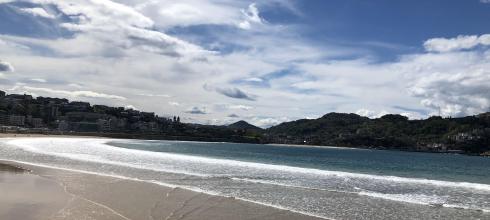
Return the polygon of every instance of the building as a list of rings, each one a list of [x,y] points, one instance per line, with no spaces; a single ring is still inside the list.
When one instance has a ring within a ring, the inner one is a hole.
[[[111,130],[111,125],[110,120],[100,119],[97,120],[98,130],[100,132],[107,132]]]
[[[113,119],[111,119],[111,127],[112,129],[121,131],[126,130],[127,126],[127,119],[125,118],[121,118],[119,119],[117,118]]]
[[[63,120],[61,121],[59,121],[58,124],[58,130],[61,131],[69,131],[70,129],[69,123]]]
[[[71,102],[62,105],[62,110],[65,112],[86,112],[90,110],[90,103],[84,102]]]
[[[24,126],[25,124],[25,116],[11,115],[9,117],[9,124],[15,126]]]
[[[87,112],[69,112],[67,113],[66,114],[66,118],[67,117],[69,121],[76,122],[84,121],[89,122],[95,122],[100,119],[103,119],[107,117],[107,115],[97,113]]]
[[[33,128],[40,128],[44,126],[43,119],[39,118],[32,118],[31,120],[31,124]]]
[[[55,104],[50,104],[52,103],[45,105],[42,112],[42,117],[44,118],[49,122],[56,120],[60,115],[61,117],[60,106],[61,105]]]
[[[148,125],[148,130],[152,132],[158,132],[159,130],[159,128],[158,123],[154,122],[149,122]]]
[[[97,122],[69,122],[69,126],[71,130],[79,132],[98,132],[99,130],[99,126]]]
[[[24,95],[20,94],[10,94],[5,97],[9,99],[21,100],[32,101],[33,99],[33,97],[31,95],[23,94]]]
[[[0,113],[0,124],[3,125],[8,125],[10,121],[10,119],[9,115],[8,115],[4,113]]]

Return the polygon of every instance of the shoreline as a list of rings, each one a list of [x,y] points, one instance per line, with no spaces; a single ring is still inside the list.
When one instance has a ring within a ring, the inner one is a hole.
[[[202,143],[218,143],[241,144],[252,144],[272,146],[279,146],[305,148],[314,148],[335,149],[358,150],[390,151],[416,153],[443,154],[448,154],[461,155],[475,157],[490,157],[490,152],[479,154],[469,154],[460,152],[442,151],[428,151],[410,150],[398,149],[382,147],[350,147],[334,146],[330,146],[299,144],[268,143],[252,143],[234,142],[230,142],[219,140],[214,141],[208,140],[200,140],[199,138],[183,139],[178,139],[177,137],[173,137],[154,139],[151,138],[145,139],[146,136],[138,137],[130,135],[124,137],[118,134],[119,135],[114,136],[110,134],[103,134],[89,133],[85,134],[81,133],[55,134],[25,133],[0,133],[0,138],[28,137],[50,137],[73,138],[93,138],[110,139],[133,140],[163,141],[191,142]]]
[[[80,188],[84,189],[97,183],[98,179],[112,179],[108,182],[133,182],[126,184],[132,185],[132,190],[120,190],[121,194],[126,194],[125,198],[131,198],[128,202],[136,202],[138,207],[141,201],[132,199],[134,195],[126,193],[145,192],[147,188],[160,187],[161,194],[168,194],[168,191],[177,191],[181,194],[185,194],[200,200],[225,200],[240,208],[236,209],[225,208],[214,213],[225,214],[231,211],[240,212],[245,207],[254,207],[260,211],[254,209],[254,213],[261,213],[273,210],[277,213],[272,215],[288,213],[299,217],[285,219],[319,219],[338,218],[342,219],[346,216],[354,216],[357,211],[348,205],[353,201],[359,206],[352,206],[365,208],[367,214],[372,217],[379,216],[379,212],[383,212],[386,216],[397,212],[397,206],[403,206],[405,211],[412,210],[406,216],[416,216],[421,217],[421,214],[413,214],[420,211],[435,217],[440,215],[445,216],[482,216],[479,212],[488,213],[487,209],[475,209],[470,207],[466,208],[463,206],[444,206],[444,203],[420,203],[420,200],[412,201],[402,200],[389,194],[369,195],[359,193],[355,193],[347,195],[343,192],[332,191],[320,197],[325,203],[317,205],[323,212],[308,212],[310,209],[303,209],[301,205],[297,206],[291,206],[287,203],[275,202],[275,200],[261,200],[260,194],[254,194],[259,197],[241,197],[244,198],[260,198],[253,201],[231,197],[243,194],[231,194],[227,193],[221,194],[215,192],[223,192],[218,188],[204,188],[212,191],[201,190],[191,186],[197,186],[200,184],[187,184],[184,178],[182,183],[171,177],[171,173],[161,177],[153,176],[160,174],[149,172],[139,175],[132,175],[132,171],[124,172],[120,172],[116,170],[107,172],[107,169],[87,169],[80,167],[75,163],[71,166],[66,166],[65,162],[61,163],[50,163],[51,159],[45,160],[29,160],[30,156],[26,157],[22,156],[18,157],[14,155],[23,155],[22,151],[12,151],[16,149],[14,147],[11,151],[7,146],[5,150],[7,157],[1,157],[5,160],[0,160],[0,164],[4,163],[11,164],[32,170],[34,174],[56,180],[59,184],[64,186],[73,184],[73,181],[84,180],[75,189]],[[49,139],[55,140],[63,137],[55,136],[47,136],[43,135],[38,141],[34,141],[37,137],[28,136],[26,137],[14,137],[3,139],[7,141],[18,139],[33,139],[28,142],[38,143],[38,152],[43,152],[43,143],[50,144]],[[419,182],[424,184],[448,186],[446,182],[441,183],[437,180],[434,184],[431,179],[410,179],[408,180],[395,178],[398,181],[414,183]],[[110,201],[104,200],[104,198],[89,199],[112,209],[121,210],[113,206],[114,201]],[[466,182],[450,182],[450,186],[461,187],[477,188],[477,186],[466,186]],[[188,203],[185,196],[183,197],[174,198],[173,203]],[[65,138],[66,143],[71,143],[70,138],[78,138],[81,140],[73,140],[77,143],[86,141],[83,138],[70,136],[69,138]],[[381,179],[390,181],[391,178],[396,176],[388,176]],[[200,210],[200,204],[195,204],[194,209]],[[88,137],[88,142],[99,138],[93,137]],[[95,189],[89,191],[98,192],[99,188],[95,186]],[[343,214],[344,209],[349,211],[350,214]],[[285,206],[274,206],[273,204],[285,204]],[[97,148],[86,148],[91,150],[97,151]],[[297,198],[293,201],[301,201],[301,198]],[[146,219],[140,216],[135,219]],[[4,220],[0,211],[0,219]],[[266,203],[256,202],[258,201],[267,201]],[[277,199],[286,198],[288,197],[277,197]],[[101,139],[100,141],[103,142],[109,141]],[[105,182],[98,185],[107,185]],[[42,141],[48,138],[48,142]],[[249,217],[243,216],[244,220]],[[134,171],[139,172],[136,167]],[[69,179],[64,178],[71,175]],[[275,219],[284,219],[284,215],[283,217]],[[78,146],[85,146],[83,143]],[[216,219],[215,216],[209,219]],[[271,185],[277,187],[275,183]],[[79,195],[81,193],[73,193]],[[67,147],[72,146],[68,144]],[[67,179],[69,184],[66,183]]]
[[[214,195],[207,193],[194,191],[157,182],[153,182],[119,176],[102,174],[33,164],[17,161],[6,161],[0,160],[0,164],[16,167],[26,170],[28,174],[52,181],[60,186],[64,187],[65,192],[69,197],[76,198],[79,204],[66,203],[64,208],[69,207],[71,213],[79,213],[74,216],[52,219],[76,219],[90,217],[94,210],[105,214],[94,219],[122,219],[126,220],[147,219],[172,219],[175,213],[186,212],[186,219],[248,219],[252,218],[277,220],[282,219],[317,220],[326,218],[299,213],[277,207],[239,199]],[[152,210],[148,210],[149,205],[159,207],[158,203],[164,203],[167,205],[160,207],[164,210],[178,205],[179,209],[163,211],[156,216],[147,215]],[[134,213],[125,213],[127,209],[146,209],[143,214],[141,210]],[[208,201],[214,201],[216,206],[209,207]],[[120,199],[111,198],[116,194],[122,199],[123,205]],[[105,218],[104,215],[111,215],[117,218]],[[124,183],[123,187],[110,183]],[[206,212],[202,209],[215,209],[211,212]],[[169,194],[177,193],[169,200]],[[89,211],[86,206],[95,206]],[[142,194],[147,194],[144,198],[139,198]],[[148,193],[149,189],[154,192]],[[122,198],[133,198],[128,200]],[[110,187],[101,187],[105,185]]]

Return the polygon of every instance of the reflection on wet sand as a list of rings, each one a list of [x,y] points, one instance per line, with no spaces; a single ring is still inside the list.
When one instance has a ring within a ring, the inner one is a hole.
[[[30,220],[47,219],[52,215],[61,209],[65,205],[69,198],[62,187],[54,181],[31,174],[25,170],[14,166],[0,164],[0,219],[5,220]]]
[[[285,210],[273,208],[226,197],[215,196],[190,191],[178,188],[171,188],[152,183],[69,171],[32,166],[24,164],[21,166],[33,171],[21,173],[0,172],[0,220],[63,220],[82,219],[115,220],[160,219],[176,220],[181,219],[193,220],[208,219],[237,219],[292,220],[315,220],[320,218],[302,215]],[[10,166],[9,170],[18,170]]]
[[[4,164],[0,164],[0,172],[4,172],[17,173],[23,173],[27,171],[25,170],[24,169],[9,165]]]

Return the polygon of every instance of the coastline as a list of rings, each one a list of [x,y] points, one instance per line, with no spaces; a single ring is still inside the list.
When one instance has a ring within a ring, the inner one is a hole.
[[[48,134],[44,134],[26,133],[0,133],[0,138],[15,138],[34,137],[44,137],[49,138],[53,137],[66,138],[98,138],[103,139],[108,137],[100,136],[87,136],[79,135],[81,136],[73,135],[64,135]]]
[[[420,153],[443,154],[453,154],[469,156],[484,157],[490,157],[490,151],[480,154],[469,154],[460,152],[444,151],[426,151],[414,150],[398,149],[382,147],[354,147],[332,146],[297,144],[269,143],[257,143],[237,142],[233,142],[221,140],[212,140],[196,138],[169,136],[164,137],[160,136],[145,135],[141,136],[137,135],[104,133],[75,133],[59,134],[51,133],[47,134],[35,133],[0,133],[0,138],[29,137],[48,137],[71,138],[95,138],[122,139],[139,140],[162,141],[194,142],[205,143],[219,143],[242,144],[253,144],[273,146],[300,147],[313,148],[335,149],[358,150],[368,150],[391,151],[403,152]]]
[[[27,171],[15,174],[17,178],[21,177],[36,182],[44,182],[43,187],[36,186],[26,189],[21,187],[12,194],[17,197],[25,197],[27,192],[38,191],[42,194],[48,187],[50,195],[55,193],[56,197],[45,200],[49,196],[39,196],[40,200],[35,202],[47,204],[33,211],[26,210],[30,217],[22,219],[51,219],[55,220],[70,219],[120,219],[124,220],[155,219],[266,219],[274,220],[291,219],[307,220],[322,219],[317,217],[309,216],[277,208],[237,199],[212,195],[164,185],[121,177],[47,167],[12,161],[0,161],[0,163],[12,167],[19,167]],[[4,215],[4,220],[17,219],[15,208],[7,210],[0,210],[0,216]],[[28,205],[30,200],[14,199],[12,203]],[[5,176],[8,181],[13,176]],[[39,213],[50,213],[49,215],[45,214],[40,216]],[[10,213],[10,218],[4,213]],[[6,198],[0,198],[1,202]]]
[[[125,205],[128,206],[140,206],[141,200],[133,200],[134,195],[130,193],[146,192],[145,191],[149,183],[153,187],[161,187],[160,198],[166,197],[168,190],[180,192],[178,194],[187,194],[180,191],[185,191],[192,194],[192,198],[199,199],[197,201],[191,199],[192,204],[198,204],[200,200],[211,201],[215,201],[214,196],[219,198],[226,203],[233,203],[246,204],[244,205],[236,205],[230,208],[238,212],[244,207],[257,206],[267,210],[276,210],[276,214],[270,214],[270,216],[276,215],[283,212],[291,213],[302,216],[288,219],[303,219],[303,217],[315,219],[329,218],[342,219],[348,219],[357,215],[359,211],[356,209],[362,209],[363,215],[369,219],[373,219],[381,216],[392,215],[399,215],[399,219],[411,219],[413,217],[419,218],[423,216],[431,216],[435,219],[447,219],[447,217],[465,217],[468,219],[477,219],[488,212],[486,208],[467,206],[462,206],[455,203],[446,203],[442,200],[437,200],[416,197],[412,198],[412,194],[394,194],[363,192],[352,191],[352,193],[341,191],[331,190],[316,192],[317,188],[303,188],[293,189],[294,185],[281,185],[277,183],[260,183],[267,191],[255,190],[248,190],[253,184],[245,183],[249,186],[244,187],[245,192],[251,192],[249,196],[245,195],[240,192],[236,193],[228,193],[228,190],[243,188],[235,186],[237,182],[230,184],[225,184],[217,185],[221,188],[206,187],[207,178],[192,178],[175,176],[170,172],[163,171],[161,177],[159,171],[154,172],[150,170],[144,172],[138,171],[137,166],[133,171],[127,170],[121,172],[116,166],[112,167],[108,164],[106,168],[94,168],[99,166],[92,166],[94,169],[76,163],[78,156],[84,156],[84,151],[91,152],[99,152],[99,155],[112,161],[111,157],[117,159],[118,155],[125,155],[138,161],[145,161],[149,162],[155,159],[157,163],[167,160],[173,160],[173,157],[163,157],[154,158],[142,157],[132,158],[133,152],[127,150],[117,153],[116,157],[112,157],[112,148],[104,150],[103,146],[99,147],[97,143],[107,141],[103,140],[96,141],[95,137],[87,137],[90,139],[79,138],[80,136],[69,137],[51,136],[43,135],[39,138],[30,136],[22,137],[10,137],[7,135],[3,141],[14,141],[6,145],[1,145],[7,147],[0,150],[6,153],[0,161],[0,164],[5,163],[21,167],[28,170],[33,170],[30,174],[51,180],[59,186],[68,186],[71,181],[78,181],[75,190],[79,188],[98,194],[101,189],[97,188],[99,185],[109,185],[104,182],[96,181],[91,179],[98,178],[107,178],[113,180],[108,182],[131,182],[135,185],[130,190],[123,188],[116,192],[112,191],[112,187],[106,191],[113,193],[107,195],[105,200],[89,198],[81,194],[81,198],[86,198],[104,206],[101,208],[114,214],[111,210],[115,210],[119,213],[118,209],[114,208],[113,201],[106,198],[112,198],[113,194],[125,194],[124,198],[118,199],[131,198],[128,202],[132,201],[137,205]],[[467,182],[444,182],[432,181],[432,179],[417,179],[411,178],[407,179],[390,176],[381,176],[381,177],[369,175],[364,177],[358,173],[345,173],[337,171],[329,174],[327,170],[327,175],[342,176],[347,175],[348,179],[358,179],[357,177],[373,180],[377,180],[401,182],[414,184],[419,183],[433,185],[437,185],[460,188],[462,183],[466,187]],[[47,155],[52,155],[48,152],[65,152],[69,153],[73,153],[75,161],[61,160],[57,162],[56,157],[41,157],[44,159],[28,159],[46,150]],[[294,204],[298,201],[303,201],[302,196],[310,193],[319,199],[312,202],[321,201],[318,203],[313,203],[319,212],[314,209],[306,209],[300,204]],[[276,190],[286,192],[277,194],[283,196],[273,197],[277,200],[265,200],[261,199],[264,194]],[[173,203],[185,204],[189,203],[186,198],[178,197]],[[184,161],[178,166],[182,166],[193,161],[188,158],[180,158]],[[69,190],[65,192],[72,197],[81,193]],[[228,207],[226,211],[220,210],[216,210],[214,214],[220,215],[229,212]],[[293,199],[290,203],[273,202],[288,198]],[[140,216],[135,219],[152,219],[147,211],[146,216]],[[62,139],[61,145],[51,144],[58,138]],[[251,217],[247,211],[242,218],[247,219]],[[21,146],[31,146],[29,143],[33,144],[31,149],[25,149]],[[14,143],[15,139],[24,140],[28,142],[22,142]],[[80,155],[76,149],[85,149]],[[267,219],[284,219],[283,215],[279,218],[264,218]],[[193,184],[197,179],[203,184]],[[299,198],[294,194],[301,191]],[[90,143],[95,143],[95,145],[86,145],[85,142]],[[401,207],[403,207],[403,213],[398,213]],[[95,189],[87,189],[95,184]],[[126,215],[120,214],[126,218],[116,218],[119,219],[127,219]],[[242,174],[231,174],[240,177]],[[253,213],[264,212],[254,210]],[[208,219],[216,219],[215,215]],[[106,163],[102,161],[101,165],[105,166]],[[70,175],[69,179],[62,178]],[[72,164],[65,167],[65,163]],[[217,181],[213,178],[208,181]],[[474,186],[468,186],[471,188],[478,188]],[[200,199],[203,195],[208,197]],[[245,186],[241,182],[239,186]],[[148,208],[142,207],[143,211]],[[204,186],[202,191],[200,185]],[[12,143],[12,148],[8,146]],[[238,181],[243,180],[238,177]],[[229,186],[234,186],[231,188],[226,188]],[[0,214],[0,219],[4,219]],[[237,209],[236,210],[236,206],[241,206]],[[130,165],[133,162],[128,161]],[[270,189],[266,187],[275,187]],[[283,167],[277,169],[285,169]],[[257,219],[265,219],[261,217]],[[306,173],[313,173],[309,171]],[[270,204],[277,204],[276,206]]]

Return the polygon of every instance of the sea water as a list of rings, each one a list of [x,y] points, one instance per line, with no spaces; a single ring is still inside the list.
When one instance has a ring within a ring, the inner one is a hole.
[[[0,142],[0,159],[17,161],[46,166],[92,172],[105,175],[115,175],[170,186],[175,186],[222,196],[226,196],[324,218],[335,219],[490,219],[490,158],[450,154],[440,154],[354,149],[346,148],[218,143],[167,141],[72,138],[22,138],[18,139],[5,139]]]

